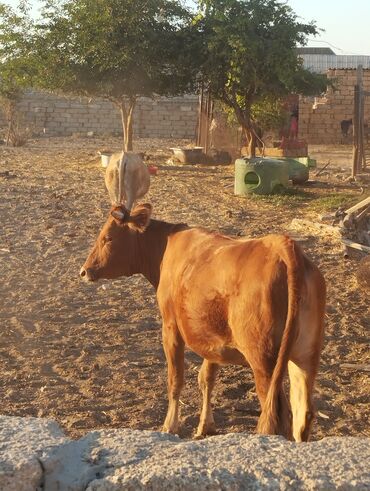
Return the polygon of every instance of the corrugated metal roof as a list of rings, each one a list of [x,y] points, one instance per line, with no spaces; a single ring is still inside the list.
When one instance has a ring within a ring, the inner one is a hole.
[[[297,50],[298,54],[303,55],[335,55],[335,53],[331,48],[325,47],[299,47],[301,48],[297,48]]]
[[[304,67],[309,69],[314,72],[325,73],[329,69],[356,69],[358,65],[362,65],[364,69],[370,69],[370,56],[342,55],[318,55],[304,54],[299,56],[303,59]]]

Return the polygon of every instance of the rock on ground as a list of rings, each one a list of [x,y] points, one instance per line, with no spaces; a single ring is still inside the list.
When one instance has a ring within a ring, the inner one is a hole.
[[[91,432],[79,440],[68,440],[54,422],[35,418],[21,418],[0,416],[0,491],[21,491],[42,489],[46,491],[100,491],[143,490],[222,490],[226,491],[247,490],[283,490],[288,489],[319,490],[370,490],[370,438],[326,438],[317,442],[301,444],[288,442],[281,437],[268,437],[241,433],[211,437],[201,441],[187,441],[158,432],[131,430],[108,430]]]
[[[57,446],[67,439],[58,425],[53,421],[34,418],[30,418],[10,417],[0,416],[0,491],[34,491],[43,482],[43,469],[41,461],[41,456],[48,451],[49,447]]]

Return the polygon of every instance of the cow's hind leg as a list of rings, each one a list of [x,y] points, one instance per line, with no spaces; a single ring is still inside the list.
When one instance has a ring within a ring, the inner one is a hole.
[[[211,397],[215,382],[219,366],[218,364],[212,363],[207,360],[204,360],[198,375],[198,380],[203,399],[200,420],[195,437],[196,438],[201,438],[207,435],[216,434],[215,424],[211,404]]]
[[[314,362],[312,360],[304,362],[297,362],[289,361],[288,366],[290,385],[290,402],[292,410],[293,422],[293,437],[297,442],[308,441],[309,436],[314,416],[314,410],[312,396],[317,366],[318,362]]]
[[[304,441],[308,441],[312,424],[314,419],[313,393],[315,381],[319,363],[324,331],[325,291],[325,282],[321,275],[317,272],[308,277],[307,286],[307,292],[300,315],[299,322],[299,334],[291,353],[288,369],[290,382],[290,402],[292,410],[293,422],[293,435],[295,440],[299,442]]]
[[[170,433],[177,433],[179,425],[179,400],[184,381],[184,342],[176,326],[172,326],[164,325],[162,330],[163,340],[163,345],[168,367],[168,394],[169,402],[167,415],[164,424],[163,431]]]
[[[288,439],[292,439],[291,422],[291,414],[288,401],[283,388],[281,386],[277,400],[278,408],[276,415],[276,421],[263,421],[261,415],[257,427],[257,432],[264,434],[278,434],[283,436]],[[263,365],[259,365],[258,369],[252,367],[254,374],[257,395],[262,409],[263,409],[266,399],[272,376],[272,370],[262,369]]]

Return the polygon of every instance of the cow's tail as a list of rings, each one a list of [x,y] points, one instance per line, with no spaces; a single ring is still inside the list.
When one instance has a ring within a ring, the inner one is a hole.
[[[119,193],[118,191],[119,202],[120,206],[123,202],[124,196],[124,183],[127,161],[127,156],[126,152],[123,152],[122,156],[119,163],[118,175],[119,179]]]
[[[293,344],[296,338],[300,299],[303,280],[304,265],[303,264],[303,255],[298,245],[290,238],[284,236],[282,247],[280,252],[280,256],[286,266],[287,271],[288,303],[287,316],[284,330],[276,362],[265,402],[262,409],[257,428],[257,433],[268,434],[282,434],[287,437],[290,436],[288,416],[288,413],[284,414],[281,399],[283,396],[281,392],[284,376],[286,371],[290,353]]]

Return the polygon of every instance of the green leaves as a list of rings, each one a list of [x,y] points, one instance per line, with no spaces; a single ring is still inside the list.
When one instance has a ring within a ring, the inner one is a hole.
[[[37,23],[29,17],[29,4],[24,0],[16,11],[0,2],[0,64],[1,90],[9,92],[31,86],[52,91],[108,98],[113,101],[125,112],[124,103],[142,96],[151,97],[158,95],[172,96],[195,91],[200,79],[209,87],[214,97],[233,109],[238,120],[245,128],[251,127],[256,116],[256,107],[267,108],[265,101],[270,98],[277,100],[292,92],[310,94],[325,91],[326,78],[305,71],[296,53],[296,46],[305,43],[308,35],[316,35],[316,24],[300,22],[290,7],[279,0],[199,0],[197,13],[193,14],[178,0],[45,0],[41,18]],[[262,119],[261,109],[258,119]]]
[[[29,87],[32,73],[32,69],[29,65],[29,61],[27,55],[29,48],[29,35],[32,35],[32,21],[28,15],[27,2],[22,1],[18,10],[13,9],[4,3],[0,3],[0,96],[7,98],[18,99],[23,89]]]
[[[136,99],[143,96],[150,97],[157,95],[176,95],[193,91],[199,69],[194,51],[198,32],[190,14],[177,0],[45,0],[41,19],[32,23],[28,16],[26,2],[16,14],[10,8],[0,3],[0,19],[2,31],[0,37],[2,60],[16,68],[12,73],[26,86],[69,94],[107,98],[116,103],[123,115],[130,112]],[[125,136],[131,132],[126,127]],[[28,75],[22,81],[22,73]]]
[[[63,2],[56,0],[49,0],[39,30],[40,37],[50,47],[46,53],[38,50],[39,57],[43,59],[44,84],[52,89],[54,85],[66,91],[118,99],[132,96],[175,95],[191,89],[189,71],[185,78],[185,71],[179,64],[179,60],[189,60],[188,49],[183,37],[185,30],[190,29],[191,19],[190,14],[177,1],[155,0],[68,0]]]
[[[272,105],[271,101],[277,101],[292,92],[305,94],[320,93],[325,90],[326,78],[304,70],[295,50],[297,46],[306,43],[307,35],[316,35],[317,29],[314,23],[303,24],[288,5],[277,0],[202,0],[198,2],[199,10],[197,24],[202,36],[202,77],[208,83],[213,96],[233,109],[239,124],[249,132],[249,138],[253,137],[253,122],[265,120],[270,127],[273,120],[279,119],[280,108]],[[266,110],[266,118],[262,115]]]

